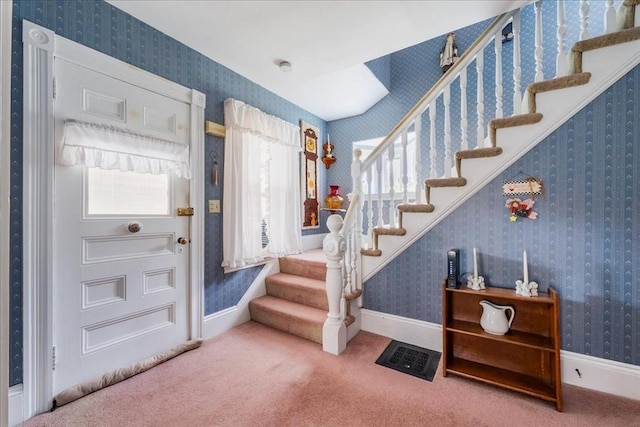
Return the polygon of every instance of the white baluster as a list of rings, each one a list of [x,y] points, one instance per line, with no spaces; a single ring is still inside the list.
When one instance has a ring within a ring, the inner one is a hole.
[[[354,244],[353,240],[354,230],[353,228],[355,224],[348,230],[343,230],[343,235],[345,239],[346,248],[342,267],[343,271],[343,295],[351,291],[353,286],[351,270],[351,260],[353,253],[353,248]],[[350,303],[345,300],[345,305]],[[346,317],[346,309],[343,316]]]
[[[389,198],[390,196],[389,205],[389,227],[396,227],[395,202],[395,194],[394,187],[395,181],[394,172],[395,150],[395,141],[389,145],[388,152],[389,178]]]
[[[357,219],[354,226],[357,231],[357,235],[361,237],[363,234],[363,224],[362,219],[363,199],[362,190],[363,176],[361,156],[363,151],[357,147],[353,152],[354,159],[351,168],[351,172],[353,189],[351,194],[358,194],[358,198],[360,205],[356,212]],[[359,242],[359,247],[361,247],[363,243]]]
[[[414,142],[415,146],[415,175],[416,179],[415,198],[415,204],[421,204],[423,199],[422,184],[423,184],[422,175],[421,147],[421,114],[415,118],[414,124],[415,140]]]
[[[534,5],[535,15],[535,63],[536,67],[535,80],[536,82],[544,80],[543,67],[543,48],[542,43],[543,39],[542,32],[542,15],[541,11],[542,5],[542,0],[538,0]]]
[[[445,118],[444,129],[444,140],[445,148],[444,165],[445,177],[451,177],[452,157],[451,150],[451,140],[450,117],[450,87],[449,85],[445,87],[443,93],[443,97]]]
[[[616,24],[616,11],[614,5],[614,0],[607,0],[606,3],[605,14],[604,18],[605,22],[605,33],[611,33],[617,31]]]
[[[580,0],[580,24],[581,28],[580,35],[580,40],[584,40],[590,38],[589,31],[589,22],[588,24],[590,6],[588,0]]]
[[[430,178],[437,178],[437,169],[436,165],[437,159],[436,134],[436,104],[435,100],[430,103],[429,108],[430,130],[430,150],[429,154],[430,158]]]
[[[402,160],[401,164],[402,172],[403,196],[403,203],[408,203],[408,170],[407,151],[407,147],[408,139],[407,134],[408,128],[403,131],[401,136],[402,150]]]
[[[380,227],[384,225],[383,216],[382,185],[382,156],[380,155],[376,160],[376,168],[377,190],[378,188],[377,194],[378,198],[377,202],[378,218],[378,224],[376,224]]]
[[[373,218],[373,213],[372,192],[373,170],[373,165],[366,171],[367,179],[367,205],[368,209],[367,214],[368,219],[367,230],[368,241],[367,242],[367,248],[372,248],[372,242]]]
[[[566,28],[564,14],[564,0],[557,0],[557,46],[556,69],[556,77],[561,77],[567,74],[566,70],[567,66],[566,62],[567,56],[565,52],[565,42]]]
[[[467,86],[467,69],[466,67],[460,71],[460,100],[461,118],[460,122],[461,134],[461,150],[465,150],[468,149],[468,140],[467,129],[468,125],[467,112],[467,96],[466,92]]]
[[[343,224],[343,218],[339,215],[335,214],[328,217],[327,222],[327,226],[330,231],[323,241],[323,251],[327,259],[326,284],[326,290],[329,309],[326,320],[323,327],[323,350],[336,355],[341,353],[346,347],[346,327],[344,324],[344,302],[343,285],[342,262],[346,248],[346,243],[344,238],[339,232]]]
[[[513,108],[513,114],[516,115],[521,113],[521,104],[522,100],[521,87],[521,65],[520,42],[521,13],[519,9],[514,15],[512,20],[513,38],[513,79],[514,83]]]
[[[350,234],[352,238],[353,244],[351,245],[350,270],[350,284],[351,282],[350,292],[354,291],[358,288],[359,278],[357,273],[356,264],[356,258],[359,252],[359,241],[358,237],[357,232],[358,227],[354,223],[354,228]]]
[[[502,58],[502,46],[501,33],[499,33],[494,37],[495,57],[495,91],[496,103],[495,118],[503,118],[503,81]]]
[[[477,132],[476,147],[484,147],[484,130],[485,126],[484,117],[484,100],[483,77],[483,70],[484,66],[483,61],[483,50],[480,50],[476,58],[477,80]]]

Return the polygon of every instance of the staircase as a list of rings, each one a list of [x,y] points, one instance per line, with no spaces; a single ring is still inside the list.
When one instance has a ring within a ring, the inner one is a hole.
[[[290,256],[279,259],[280,272],[267,277],[265,281],[266,294],[249,302],[249,309],[252,320],[315,342],[322,344],[322,333],[323,325],[327,317],[328,305],[325,287],[326,267],[326,261],[321,252],[317,251],[297,256]]]
[[[563,53],[565,28],[562,0],[558,0],[558,51],[555,78],[545,80],[542,68],[541,21],[541,1],[527,6],[535,8],[535,28],[526,31],[535,32],[535,79],[521,94],[520,41],[520,11],[511,12],[497,18],[459,60],[406,115],[365,161],[360,161],[360,151],[355,149],[352,170],[353,186],[348,210],[344,219],[337,215],[331,215],[326,223],[331,233],[324,239],[325,265],[324,275],[305,276],[304,268],[298,268],[293,276],[281,262],[281,273],[267,280],[267,295],[250,302],[252,319],[323,344],[323,349],[334,354],[342,353],[347,341],[359,331],[359,299],[366,281],[536,145],[640,62],[640,31],[636,8],[640,0],[624,0],[619,5],[617,25],[613,2],[606,2],[605,35],[594,37],[586,37],[574,44],[568,54]],[[502,74],[495,74],[496,115],[487,123],[484,119],[483,56],[495,45],[496,69],[501,69],[501,42],[497,39],[506,23],[513,23],[514,39],[512,114],[504,118]],[[466,103],[467,71],[474,63],[478,77],[477,114],[479,118],[475,142],[466,136],[468,125]],[[388,194],[373,190],[382,188],[382,162],[393,158],[397,144],[403,149],[402,192],[394,193],[394,178],[391,172]],[[451,87],[460,86],[461,101],[460,124],[462,134],[454,144],[449,109]],[[420,177],[422,164],[421,145],[428,146],[428,178],[416,185],[415,196],[409,197],[406,168],[413,167]],[[416,144],[416,165],[407,165],[406,154],[409,131],[415,133],[415,141],[421,142],[422,127],[429,128],[428,143]],[[588,1],[582,1],[579,21],[582,35],[588,34]],[[436,135],[436,110],[438,117],[444,117],[444,135]],[[325,301],[321,303],[319,293],[326,287]],[[308,296],[312,288],[316,299]],[[312,279],[297,278],[301,275]]]

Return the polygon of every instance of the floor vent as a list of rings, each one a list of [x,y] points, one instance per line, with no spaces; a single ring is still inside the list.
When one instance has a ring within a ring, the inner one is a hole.
[[[438,366],[441,355],[439,352],[392,340],[377,360],[376,364],[390,368],[428,381],[432,381]]]

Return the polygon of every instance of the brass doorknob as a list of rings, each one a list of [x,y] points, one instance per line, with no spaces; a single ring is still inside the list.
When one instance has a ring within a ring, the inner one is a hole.
[[[189,242],[188,241],[187,239],[183,237],[179,237],[177,241],[178,244],[185,245]]]

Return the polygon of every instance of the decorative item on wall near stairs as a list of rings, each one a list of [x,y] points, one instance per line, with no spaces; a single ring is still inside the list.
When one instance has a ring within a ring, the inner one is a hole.
[[[533,209],[535,202],[535,194],[543,195],[543,185],[542,180],[531,176],[527,176],[521,179],[517,179],[519,175],[524,175],[520,173],[514,177],[504,182],[503,189],[503,195],[507,196],[522,195],[529,195],[529,198],[522,200],[521,198],[509,197],[506,201],[505,206],[509,211],[510,215],[509,218],[510,222],[516,222],[518,217],[532,219],[537,219],[537,213]]]
[[[301,172],[302,182],[301,188],[303,192],[302,197],[303,203],[302,212],[303,216],[302,221],[302,229],[319,228],[319,207],[317,191],[318,167],[317,163],[318,157],[318,151],[319,129],[300,119],[301,140],[302,144]]]
[[[327,136],[327,142],[323,146],[324,153],[322,159],[321,159],[326,169],[329,169],[332,164],[337,160],[334,153],[334,145],[330,143],[330,138],[328,133]]]

